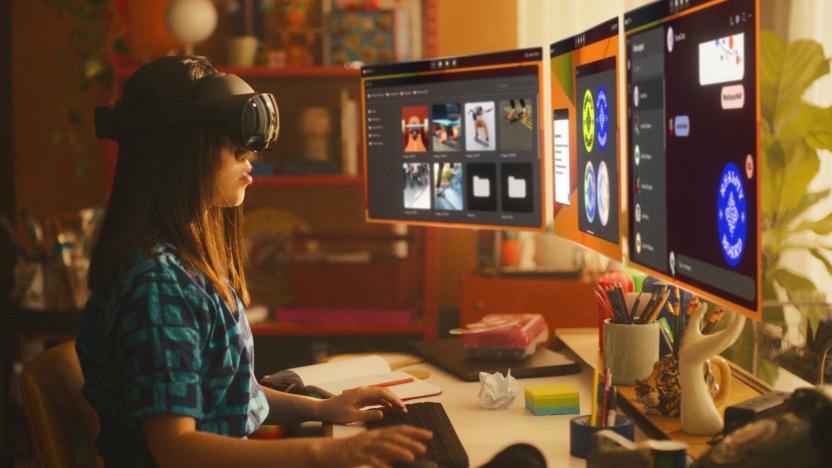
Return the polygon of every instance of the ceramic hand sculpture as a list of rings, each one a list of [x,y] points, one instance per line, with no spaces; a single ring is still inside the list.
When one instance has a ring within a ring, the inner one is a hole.
[[[683,432],[699,435],[715,435],[723,430],[724,421],[715,405],[703,376],[703,365],[708,358],[722,352],[734,343],[742,331],[746,318],[732,311],[728,311],[724,319],[727,325],[722,331],[706,335],[701,334],[700,328],[707,306],[703,304],[691,317],[681,345],[679,364],[679,376],[681,391],[681,424]]]

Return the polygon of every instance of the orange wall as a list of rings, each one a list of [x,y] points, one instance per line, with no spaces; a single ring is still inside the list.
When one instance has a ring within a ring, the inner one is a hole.
[[[88,174],[83,178],[76,174],[77,157],[63,145],[52,145],[51,138],[52,131],[65,120],[59,109],[76,85],[72,67],[78,65],[71,62],[65,66],[57,66],[55,54],[65,43],[69,26],[68,18],[59,18],[40,1],[14,1],[12,5],[12,45],[16,206],[30,206],[36,216],[45,216],[105,203],[103,148],[92,135],[91,122],[88,115],[85,124],[89,126],[82,142],[88,149]],[[460,55],[516,48],[516,2],[505,0],[438,0],[438,55]],[[467,229],[442,229],[441,237],[440,306],[459,307],[462,275],[475,267],[475,232]],[[166,1],[155,0],[145,6],[158,15]],[[87,103],[89,113],[97,103],[106,101],[106,96]],[[133,38],[135,42],[141,42],[140,38]]]
[[[516,2],[508,0],[438,0],[438,50],[440,56],[463,55],[511,49],[517,48],[517,15]],[[439,299],[440,307],[449,307],[458,308],[461,304],[461,285],[462,277],[476,268],[476,231],[467,229],[442,229],[440,236],[440,274]]]
[[[77,157],[69,150],[66,144],[52,144],[52,133],[58,126],[66,123],[61,107],[77,88],[76,63],[70,60],[67,65],[57,65],[56,52],[66,44],[69,25],[68,19],[58,17],[40,0],[11,2],[12,32],[12,76],[15,190],[16,206],[29,206],[37,217],[48,216],[69,210],[75,210],[103,203],[104,199],[103,168],[103,150],[93,136],[91,115],[94,102],[89,102],[84,122],[88,127],[77,133],[82,136],[80,143],[88,148],[88,174],[81,178],[76,172]]]

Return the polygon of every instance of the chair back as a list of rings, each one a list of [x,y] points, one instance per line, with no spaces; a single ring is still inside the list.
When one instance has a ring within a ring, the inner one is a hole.
[[[24,367],[21,380],[21,393],[28,426],[37,460],[41,466],[62,468],[103,466],[103,461],[98,455],[95,444],[95,440],[99,431],[99,423],[96,413],[82,395],[83,376],[75,349],[75,341],[69,341],[47,350]]]

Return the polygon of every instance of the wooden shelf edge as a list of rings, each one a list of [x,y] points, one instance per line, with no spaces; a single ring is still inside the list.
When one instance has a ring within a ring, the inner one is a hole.
[[[273,77],[277,78],[284,77],[300,78],[309,77],[333,77],[356,78],[360,77],[360,69],[346,68],[342,66],[333,66],[267,67],[263,66],[245,67],[236,67],[219,65],[215,65],[218,70],[225,73],[235,74],[242,77]],[[127,78],[140,68],[141,64],[117,64],[114,68],[116,78],[121,79]]]
[[[258,186],[316,186],[337,185],[341,186],[350,185],[358,186],[363,184],[364,180],[362,176],[330,175],[274,175],[270,176],[256,176],[253,180],[253,185]]]
[[[253,336],[286,336],[345,335],[416,334],[421,335],[424,331],[424,325],[420,322],[405,324],[329,324],[325,325],[290,323],[271,321],[266,321],[251,324]]]

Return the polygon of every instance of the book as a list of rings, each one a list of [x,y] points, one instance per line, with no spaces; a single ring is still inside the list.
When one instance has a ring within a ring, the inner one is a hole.
[[[267,376],[262,379],[263,383],[283,391],[299,392],[327,397],[335,396],[349,389],[365,386],[384,387],[389,388],[401,401],[437,395],[442,391],[440,387],[400,371],[393,371],[385,359],[377,355],[365,356],[338,360],[332,362],[286,369]]]

